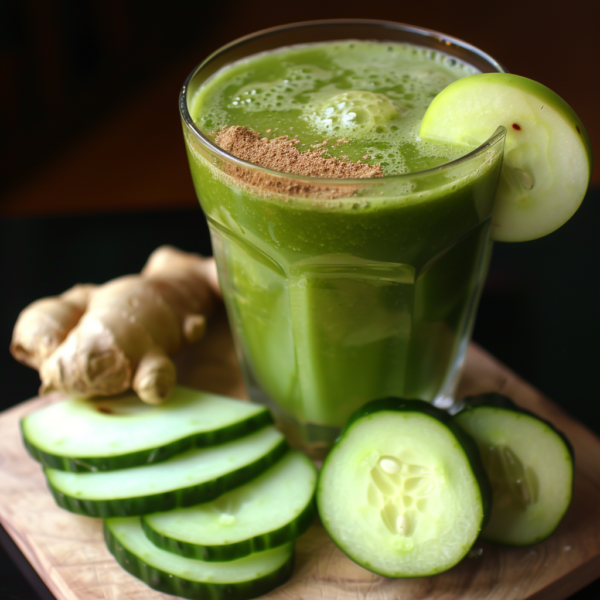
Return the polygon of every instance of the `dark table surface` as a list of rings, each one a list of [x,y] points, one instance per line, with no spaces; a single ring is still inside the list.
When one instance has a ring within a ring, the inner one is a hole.
[[[474,339],[494,355],[593,431],[600,436],[600,404],[596,396],[599,358],[600,322],[599,296],[600,218],[600,188],[590,191],[580,210],[564,227],[546,238],[521,244],[496,244],[489,277],[482,297]],[[20,310],[36,298],[60,293],[78,282],[100,283],[124,274],[138,272],[153,249],[162,244],[169,243],[188,251],[211,254],[210,242],[204,217],[199,209],[35,218],[0,218],[0,283],[2,290],[0,305],[0,378],[4,386],[0,398],[0,411],[36,395],[39,382],[36,372],[15,362],[8,351],[12,328]],[[0,600],[53,599],[50,593],[5,532],[0,527]],[[599,579],[571,597],[578,600],[600,597]]]

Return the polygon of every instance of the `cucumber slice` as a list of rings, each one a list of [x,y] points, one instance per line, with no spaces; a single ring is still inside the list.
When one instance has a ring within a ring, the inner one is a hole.
[[[354,413],[322,466],[317,489],[317,503],[322,522],[335,543],[354,561],[373,572],[389,577],[412,577],[436,574],[451,568],[465,556],[476,539],[489,511],[491,490],[475,443],[450,421],[446,413],[421,400],[384,399],[372,402]]]
[[[293,569],[293,544],[289,544],[237,560],[223,563],[213,562],[204,562],[179,556],[155,547],[144,535],[139,517],[108,519],[104,524],[104,537],[108,549],[123,568],[155,590],[191,599],[206,600],[245,600],[263,595],[285,582],[291,576]]]
[[[24,444],[32,457],[47,467],[77,472],[113,470],[160,462],[194,447],[201,447],[223,443],[257,430],[273,422],[271,414],[265,407],[179,386],[174,389],[168,402],[161,405],[150,405],[142,402],[134,393],[112,398],[94,399],[73,397],[22,418],[21,427]]]
[[[276,462],[288,450],[284,436],[271,425],[259,431],[222,445],[200,449],[193,449],[157,464],[107,472],[87,473],[75,473],[53,469],[45,469],[47,481],[58,505],[73,512],[95,517],[131,516],[169,510],[211,500],[223,493],[254,478]]]
[[[506,135],[503,167],[492,218],[492,238],[499,241],[524,241],[539,238],[559,228],[572,216],[582,202],[590,180],[592,168],[592,151],[590,141],[580,120],[568,104],[552,91],[538,82],[520,76],[504,73],[470,75],[453,83],[435,97],[424,116],[419,133],[422,138],[457,142],[477,146],[490,137],[499,125],[506,128]]]
[[[349,90],[326,99],[320,103],[308,118],[312,123],[326,135],[346,135],[354,139],[366,135],[378,126],[384,125],[397,115],[398,111],[393,102],[385,94],[359,90]]]
[[[312,462],[300,452],[291,451],[256,479],[223,495],[211,502],[191,507],[143,516],[142,525],[149,539],[157,546],[180,555],[207,561],[228,561],[284,544],[294,540],[307,530],[316,515],[314,500],[317,472]]]
[[[482,532],[482,538],[489,541],[512,546],[526,546],[540,542],[552,534],[564,516],[570,504],[573,490],[574,456],[572,447],[564,435],[547,422],[527,411],[519,408],[507,398],[498,394],[488,394],[464,399],[465,407],[453,417],[454,421],[476,440],[493,489],[493,503],[490,521]]]

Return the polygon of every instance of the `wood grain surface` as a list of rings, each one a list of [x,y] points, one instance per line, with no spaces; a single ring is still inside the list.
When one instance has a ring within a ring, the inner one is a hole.
[[[600,440],[525,382],[473,344],[469,350],[460,393],[469,393],[502,390],[519,404],[536,412],[564,431],[573,443],[576,455],[575,497],[565,519],[552,537],[540,544],[524,549],[504,548],[478,542],[468,558],[452,570],[436,576],[418,579],[392,580],[375,575],[355,564],[336,548],[319,523],[315,523],[307,533],[298,540],[295,572],[291,580],[265,597],[274,600],[298,599],[375,600],[415,600],[425,598],[432,600],[562,600],[600,576]],[[21,443],[18,425],[23,416],[59,399],[60,395],[49,395],[22,403],[0,415],[0,521],[58,600],[161,600],[170,596],[153,591],[120,568],[103,545],[101,521],[72,514],[57,507],[47,489],[40,466],[28,457]],[[182,381],[200,388],[242,397],[243,388],[225,319],[216,320],[207,338],[179,362]]]

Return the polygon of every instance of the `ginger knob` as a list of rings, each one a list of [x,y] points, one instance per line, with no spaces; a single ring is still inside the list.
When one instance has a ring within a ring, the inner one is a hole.
[[[204,335],[207,320],[220,297],[214,260],[187,253],[164,245],[151,254],[141,274],[121,277],[99,286],[77,286],[59,296],[36,301],[22,311],[14,328],[11,352],[16,359],[40,371],[42,393],[57,390],[88,396],[114,395],[132,389],[146,402],[156,404],[166,401],[177,379],[176,370],[171,358],[186,344],[195,342]]]

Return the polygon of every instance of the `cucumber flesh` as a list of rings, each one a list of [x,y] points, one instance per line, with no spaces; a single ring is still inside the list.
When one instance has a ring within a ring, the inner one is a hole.
[[[108,519],[104,524],[105,541],[108,549],[123,568],[152,588],[166,593],[198,600],[212,599],[245,600],[263,595],[285,582],[291,575],[293,568],[293,544],[291,543],[237,560],[222,563],[216,562],[205,562],[179,556],[155,547],[146,537],[141,526],[139,517]]]
[[[141,515],[209,501],[223,493],[254,478],[276,462],[287,451],[287,445],[282,434],[273,427],[269,426],[258,431],[225,444],[201,449],[193,449],[157,464],[107,472],[87,473],[75,473],[53,469],[44,469],[51,490],[59,506],[76,513],[100,517]]]
[[[317,505],[322,522],[335,543],[354,561],[372,571],[388,577],[412,577],[430,575],[445,571],[459,562],[467,553],[477,537],[486,517],[490,490],[476,446],[450,423],[446,414],[423,401],[391,399],[367,404],[353,416],[323,464],[317,490]]]
[[[236,559],[258,551],[262,551],[294,540],[308,529],[315,517],[314,494],[318,472],[310,459],[300,452],[290,451],[274,465],[254,480],[221,496],[212,502],[162,513],[147,515],[142,518],[142,524],[149,539],[157,546],[180,555],[207,561],[226,561]]]
[[[273,422],[271,414],[265,407],[177,385],[167,403],[158,406],[144,403],[134,393],[111,398],[93,399],[73,397],[31,414],[20,422],[25,445],[32,457],[48,467],[77,472],[111,470],[159,462],[194,447],[202,447],[226,442],[261,428]]]
[[[506,402],[502,403],[491,397],[487,403],[481,403],[481,398],[474,398],[473,402],[465,401],[466,407],[453,418],[458,425],[474,438],[478,445],[493,489],[493,501],[490,521],[482,532],[482,538],[488,541],[513,546],[526,546],[540,542],[552,534],[566,513],[572,498],[574,468],[572,449],[565,437],[547,422]]]

